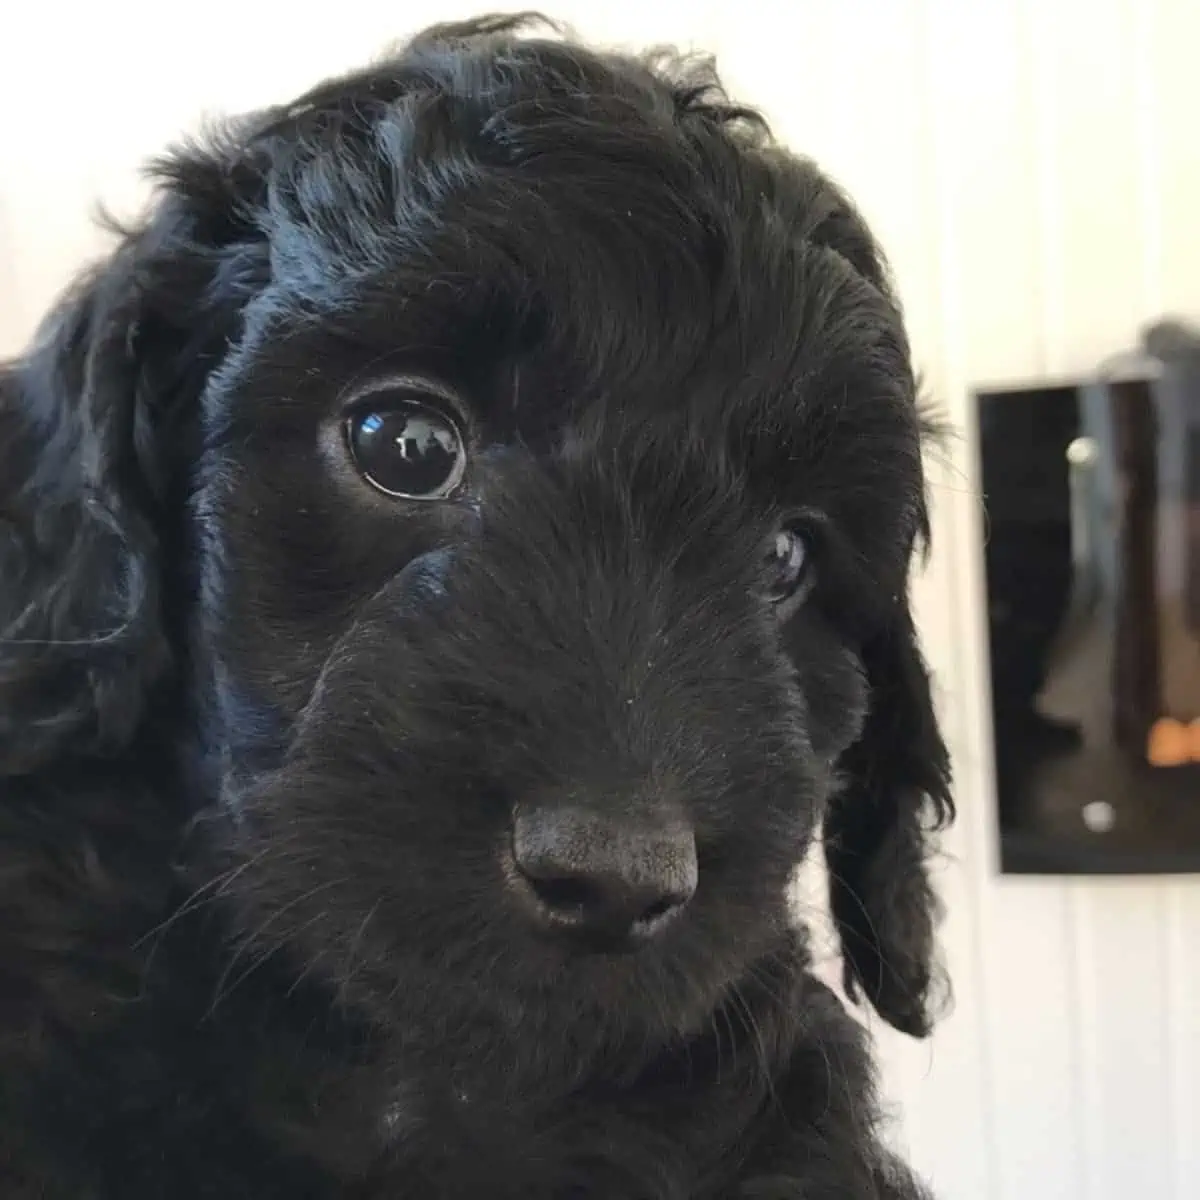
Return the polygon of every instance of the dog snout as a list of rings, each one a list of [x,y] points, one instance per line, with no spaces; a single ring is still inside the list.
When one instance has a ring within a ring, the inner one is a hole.
[[[541,925],[569,934],[597,949],[630,948],[659,934],[685,908],[697,889],[698,867],[694,834],[682,818],[658,819],[628,815],[597,814],[578,807],[524,809],[516,814],[513,831],[513,858],[520,885],[532,902],[530,908]]]

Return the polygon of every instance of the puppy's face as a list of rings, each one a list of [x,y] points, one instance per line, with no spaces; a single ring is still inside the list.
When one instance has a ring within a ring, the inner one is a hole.
[[[447,1069],[510,1041],[582,1064],[627,1037],[643,1047],[702,1026],[726,989],[782,943],[788,879],[824,819],[850,973],[896,1025],[923,1029],[930,921],[917,814],[925,791],[940,797],[945,766],[905,603],[909,558],[923,517],[919,432],[905,338],[870,236],[845,200],[813,167],[784,155],[715,93],[640,65],[549,43],[431,38],[401,59],[250,123],[228,144],[173,160],[171,201],[133,249],[138,294],[90,336],[135,320],[146,360],[176,339],[179,355],[134,365],[157,385],[158,406],[133,431],[167,427],[196,378],[195,407],[172,446],[190,501],[184,544],[197,589],[188,659],[216,794],[233,820],[237,895],[251,929],[413,1044],[433,1044]]]
[[[389,230],[345,204],[336,238],[370,238],[370,262],[360,275],[325,261],[320,281],[337,302],[308,317],[286,273],[250,314],[242,346],[205,398],[211,440],[199,510],[207,539],[205,651],[217,665],[221,744],[232,748],[225,800],[241,817],[252,865],[242,880],[301,953],[327,966],[379,1015],[404,1026],[415,1002],[445,1014],[468,1002],[515,1019],[614,1019],[661,1033],[704,1021],[723,988],[776,943],[786,923],[786,886],[836,783],[838,758],[860,735],[868,704],[861,639],[901,589],[921,496],[916,420],[894,311],[838,254],[799,242],[739,173],[696,167],[687,188],[671,178],[695,152],[686,130],[606,114],[563,150],[524,160],[472,127],[453,150],[394,164],[411,186],[451,165],[457,183]],[[337,176],[324,147],[296,171]]]

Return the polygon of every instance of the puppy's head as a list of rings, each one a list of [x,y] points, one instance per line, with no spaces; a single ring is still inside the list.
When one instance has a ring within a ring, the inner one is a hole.
[[[29,774],[70,757],[123,754],[173,723],[199,750],[202,802],[218,796],[242,858],[235,891],[259,931],[390,1028],[491,1038],[521,1029],[584,1062],[624,1032],[655,1041],[703,1022],[724,990],[783,937],[790,874],[822,822],[849,978],[895,1026],[924,1032],[933,935],[922,820],[948,815],[947,766],[907,605],[908,562],[924,526],[920,431],[907,344],[877,248],[852,206],[812,165],[786,155],[694,65],[603,56],[487,21],[428,33],[384,63],[245,121],[160,163],[157,207],[47,323],[37,348],[2,377],[0,464],[0,769]]]

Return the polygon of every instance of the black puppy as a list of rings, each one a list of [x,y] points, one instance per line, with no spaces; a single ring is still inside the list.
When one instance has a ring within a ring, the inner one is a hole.
[[[928,1031],[934,920],[925,866],[927,829],[950,816],[946,764],[906,598],[910,559],[925,527],[918,405],[902,321],[876,244],[849,202],[816,168],[776,147],[756,114],[730,104],[704,65],[599,54],[500,18],[428,31],[389,59],[176,151],[158,164],[154,209],[52,314],[31,352],[0,375],[0,1188],[5,1199],[540,1198],[915,1197],[920,1189],[881,1147],[867,1041],[837,998],[811,976],[805,937],[789,920],[788,881],[812,838],[823,837],[849,986],[903,1031]]]

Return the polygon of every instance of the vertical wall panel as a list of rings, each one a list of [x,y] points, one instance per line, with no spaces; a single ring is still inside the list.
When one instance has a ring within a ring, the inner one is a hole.
[[[1152,146],[1157,178],[1147,222],[1156,236],[1156,298],[1163,309],[1197,316],[1200,311],[1200,143],[1196,125],[1200,117],[1200,76],[1197,71],[1196,49],[1200,44],[1200,6],[1191,0],[1159,0],[1143,9],[1143,67],[1155,101],[1146,121],[1144,138]],[[1188,879],[1169,888],[1163,942],[1165,1018],[1173,1200],[1187,1200],[1200,1195],[1200,975],[1200,883]]]
[[[1031,66],[1038,126],[1038,189],[1042,205],[1042,319],[1046,366],[1051,373],[1085,371],[1132,342],[1147,314],[1145,217],[1141,115],[1149,97],[1140,95],[1133,9],[1125,0],[1065,0],[1057,5],[1029,5]],[[1116,1200],[1141,1186],[1151,1194],[1167,1194],[1170,1150],[1162,1021],[1164,994],[1161,929],[1165,918],[1161,885],[1071,885],[1076,954],[1071,959],[1078,1015],[1072,1029],[1079,1051],[1078,1106],[1083,1133],[1080,1194],[1090,1200]]]
[[[989,753],[983,716],[985,699],[984,622],[979,600],[981,522],[975,497],[951,493],[954,567],[951,606],[958,614],[958,663],[952,688],[966,716],[966,734],[958,748],[957,768],[964,825],[976,842],[975,867],[981,918],[979,940],[972,955],[955,963],[956,976],[976,972],[984,1025],[978,1063],[991,1091],[992,1195],[1009,1198],[1070,1195],[1078,1178],[1074,1056],[1071,1037],[1072,997],[1062,968],[1070,953],[1066,904],[1059,884],[998,884],[992,879],[994,842]],[[1027,44],[1019,7],[1010,3],[957,4],[952,0],[936,0],[930,5],[931,71],[935,82],[929,120],[934,125],[941,193],[939,237],[942,242],[946,396],[965,420],[969,386],[989,380],[1031,376],[1044,369],[1042,332],[1035,319],[1041,280],[1038,195],[1031,185],[1036,163],[1035,120],[1029,88]],[[969,440],[957,460],[971,480]],[[1061,1116],[1048,1123],[1045,1113],[1056,1110]]]
[[[1169,1059],[1164,928],[1166,890],[1161,886],[1119,882],[1093,888],[1086,894],[1087,937],[1092,949],[1087,982],[1093,1014],[1088,1081],[1098,1117],[1095,1140],[1092,1196],[1099,1200],[1126,1200],[1130,1195],[1171,1196],[1172,1162]]]
[[[1196,1016],[1200,988],[1200,890],[1194,884],[1170,888],[1166,926],[1163,932],[1163,959],[1165,975],[1165,1004],[1164,1035],[1167,1045],[1167,1086],[1172,1190],[1168,1194],[1175,1200],[1187,1200],[1200,1195],[1200,1020]]]

